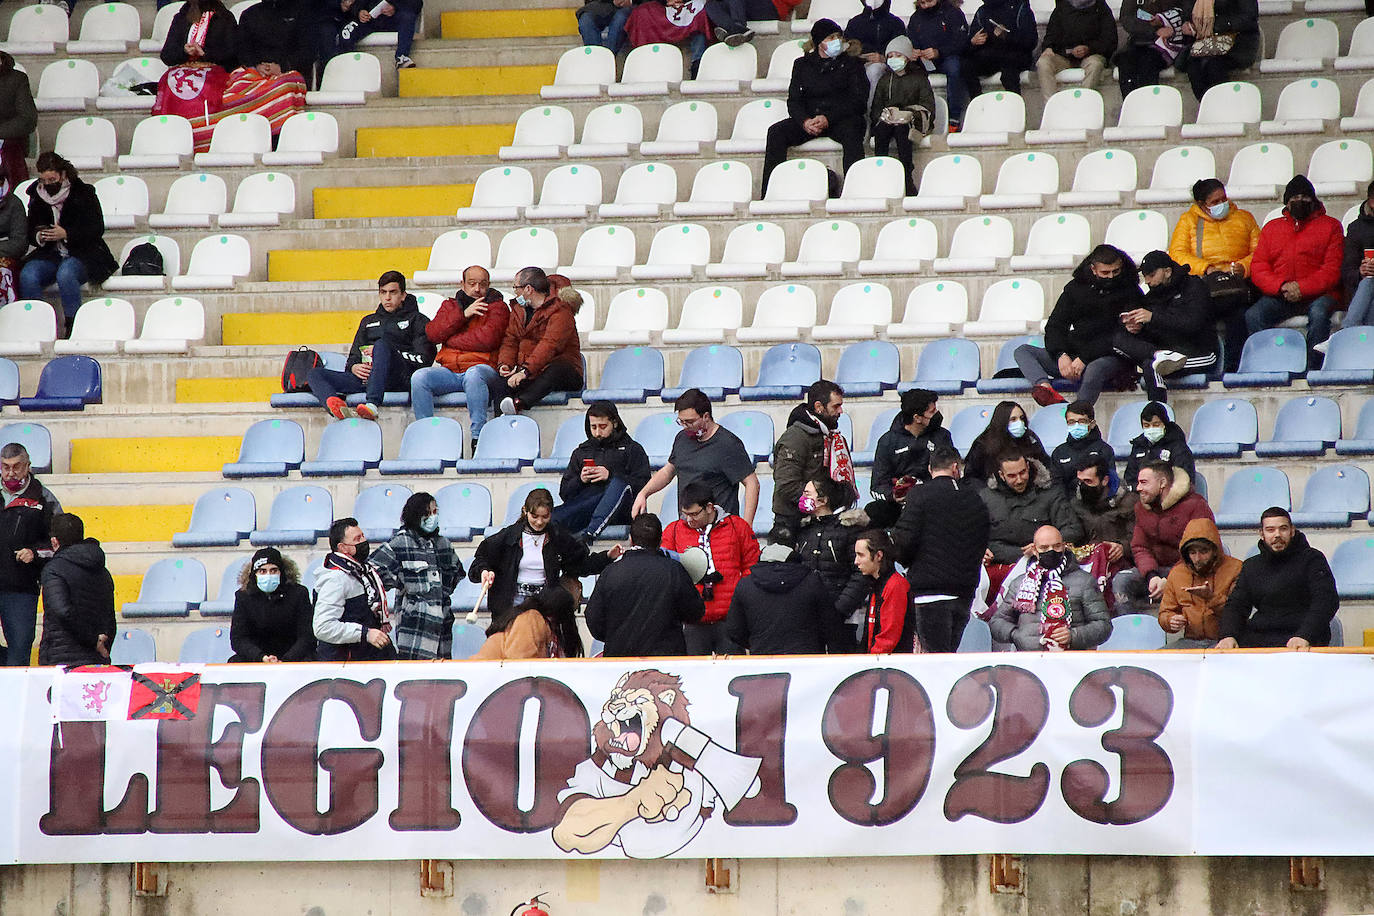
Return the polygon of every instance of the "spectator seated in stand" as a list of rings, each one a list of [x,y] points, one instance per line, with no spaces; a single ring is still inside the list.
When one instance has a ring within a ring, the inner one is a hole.
[[[1184,28],[1185,32],[1191,31],[1194,37],[1184,64],[1194,97],[1200,101],[1210,88],[1234,78],[1234,72],[1252,67],[1260,55],[1263,42],[1260,26],[1258,0],[1216,0],[1210,3],[1194,3],[1191,18]]]
[[[582,304],[582,297],[562,274],[547,275],[539,267],[525,267],[517,273],[512,286],[511,315],[497,358],[497,378],[492,382],[491,397],[499,402],[501,414],[511,415],[532,408],[554,391],[581,391],[584,387],[582,358],[575,318]]]
[[[1105,0],[1057,0],[1048,20],[1036,66],[1042,98],[1048,99],[1058,90],[1056,75],[1064,69],[1080,67],[1083,71],[1082,88],[1096,89],[1108,72],[1109,60],[1117,49],[1117,23]]]
[[[1149,463],[1160,462],[1170,465],[1174,469],[1173,484],[1167,500],[1171,505],[1181,499],[1192,487],[1196,473],[1195,460],[1181,427],[1171,419],[1165,406],[1158,402],[1148,402],[1141,410],[1140,416],[1142,432],[1130,441],[1130,453],[1121,482],[1124,489],[1135,490],[1139,470]]]
[[[1181,559],[1179,545],[1188,524],[1196,519],[1206,519],[1215,524],[1213,512],[1205,499],[1190,488],[1181,493],[1175,488],[1176,476],[1174,468],[1163,462],[1153,462],[1141,468],[1137,477],[1135,519],[1130,549],[1136,569],[1116,575],[1113,585],[1118,613],[1140,612],[1149,613],[1162,596],[1168,573]]]
[[[991,524],[990,540],[985,559],[994,594],[1011,569],[1024,557],[1033,558],[1037,550],[1034,543],[1035,532],[1043,526],[1052,526],[1072,544],[1084,544],[1085,532],[1062,487],[1053,477],[1043,462],[1009,450],[998,457],[998,473],[979,494],[987,507]]]
[[[969,42],[963,63],[963,73],[970,97],[982,94],[981,78],[998,72],[1003,90],[1020,95],[1020,75],[1034,64],[1033,53],[1039,39],[1037,24],[1029,0],[991,0],[979,7],[969,24]]]
[[[26,205],[14,192],[10,182],[0,165],[0,307],[19,298],[19,279],[22,260],[28,249],[28,219]],[[0,161],[3,156],[3,142],[0,140]],[[0,92],[4,85],[0,81]],[[0,80],[4,72],[0,71]]]
[[[1013,644],[1018,651],[1055,651],[1092,649],[1106,641],[1112,632],[1111,618],[1093,577],[1079,566],[1073,551],[1067,549],[1062,535],[1054,526],[1046,525],[1036,529],[1027,554],[1034,562],[1025,573],[1009,581],[989,624],[994,641]]]
[[[230,643],[234,652],[229,662],[261,663],[313,661],[316,653],[316,641],[312,628],[313,612],[310,593],[300,582],[300,574],[296,563],[271,546],[257,551],[243,567],[239,577],[239,587],[235,595],[230,630]]]
[[[369,6],[370,0],[357,0],[346,13],[344,23],[338,32],[335,53],[339,54],[351,51],[364,38],[376,32],[396,32],[396,37],[395,65],[398,70],[416,67],[410,56],[417,24],[423,8],[422,0],[389,0]]]
[[[877,156],[887,156],[891,145],[895,142],[897,157],[903,168],[905,195],[914,197],[918,191],[912,149],[934,128],[936,107],[934,94],[924,67],[910,62],[914,51],[909,38],[899,33],[887,45],[881,66],[883,70],[876,80],[868,115],[869,126]]]
[[[968,48],[968,22],[961,8],[950,0],[917,0],[914,10],[908,21],[906,33],[915,48],[911,59],[928,72],[937,72],[945,75],[947,79],[949,129],[951,133],[959,131],[969,99],[969,86],[963,75],[963,67]]]
[[[1324,554],[1310,545],[1304,534],[1294,528],[1288,512],[1276,506],[1262,512],[1259,553],[1244,561],[1234,587],[1221,612],[1219,648],[1285,647],[1297,650],[1330,645],[1331,625],[1339,606],[1334,576]]]
[[[712,0],[647,0],[634,6],[626,22],[626,31],[630,47],[634,48],[657,43],[676,45],[685,48],[689,57],[691,77],[695,78],[700,61],[711,38],[711,22],[707,9]]]
[[[278,136],[285,122],[292,114],[304,110],[307,81],[314,67],[303,5],[289,0],[260,0],[242,13],[236,31],[238,69],[232,74],[233,92],[251,93],[262,100],[250,110],[267,117],[273,137]]]
[[[1205,518],[1199,518],[1187,523],[1179,545],[1181,560],[1168,572],[1158,614],[1161,627],[1167,632],[1182,634],[1180,638],[1171,644],[1171,649],[1211,648],[1220,637],[1220,611],[1228,601],[1242,568],[1242,562],[1226,552],[1215,523]]]
[[[553,509],[553,519],[588,544],[596,539],[607,525],[624,525],[630,522],[634,498],[651,478],[650,463],[643,447],[630,436],[616,406],[608,401],[596,401],[587,408],[584,424],[587,438],[573,450],[560,484],[562,503]]]
[[[1095,407],[1085,400],[1077,400],[1068,404],[1065,410],[1065,418],[1068,434],[1066,440],[1056,446],[1050,456],[1049,466],[1057,481],[1061,483],[1066,493],[1072,497],[1078,486],[1077,470],[1099,460],[1105,465],[1104,480],[1116,485],[1115,457],[1113,448],[1102,436],[1095,419]]]
[[[1374,181],[1366,189],[1366,198],[1359,206],[1355,217],[1346,228],[1342,264],[1342,279],[1348,306],[1343,327],[1365,326],[1374,322],[1374,264],[1374,203]],[[1325,352],[1323,345],[1315,347]]]
[[[1187,40],[1183,27],[1188,20],[1189,10],[1180,0],[1125,0],[1120,5],[1117,21],[1126,36],[1126,43],[1115,56],[1121,95],[1123,99],[1138,87],[1159,85],[1161,71],[1173,65],[1186,48]]]
[[[1111,457],[1089,453],[1080,457],[1075,467],[1075,491],[1071,497],[1071,505],[1083,525],[1085,538],[1078,547],[1095,547],[1105,544],[1108,585],[1112,584],[1117,575],[1133,568],[1132,542],[1138,498],[1135,492],[1116,482]]]
[[[873,101],[873,91],[881,77],[888,72],[886,62],[887,51],[892,40],[905,32],[905,24],[896,16],[891,13],[891,0],[866,0],[863,10],[846,23],[842,36],[848,42],[859,42],[858,55],[863,64],[870,85],[868,100]]]
[[[1166,377],[1180,373],[1210,370],[1217,362],[1217,341],[1207,285],[1200,278],[1193,276],[1187,266],[1176,263],[1164,251],[1148,252],[1141,263],[1141,274],[1148,288],[1143,304],[1124,313],[1113,337],[1113,349],[1141,371],[1146,392],[1152,401],[1163,402],[1167,399]]]
[[[998,473],[997,457],[1007,453],[1017,453],[1039,462],[1049,468],[1050,459],[1037,435],[1029,428],[1025,411],[1014,401],[1000,401],[992,411],[987,427],[971,443],[965,456],[962,476],[974,486],[991,485],[991,481]],[[874,485],[876,494],[877,466],[875,457]]]
[[[576,11],[579,34],[584,46],[596,46],[608,48],[613,54],[619,55],[627,44],[626,24],[634,8],[647,0],[585,0],[583,6]]]
[[[777,20],[779,11],[772,0],[707,0],[706,9],[714,37],[728,46],[734,47],[753,40],[755,34],[748,26],[749,21]]]

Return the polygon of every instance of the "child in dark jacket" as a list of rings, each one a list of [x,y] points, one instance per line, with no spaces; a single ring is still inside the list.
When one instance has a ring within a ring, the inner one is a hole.
[[[924,67],[909,63],[914,51],[910,39],[900,34],[887,44],[883,76],[878,79],[869,112],[870,126],[877,156],[887,156],[891,144],[895,141],[898,159],[902,163],[906,196],[913,196],[918,192],[914,174],[913,145],[931,131],[935,108],[934,94]]]

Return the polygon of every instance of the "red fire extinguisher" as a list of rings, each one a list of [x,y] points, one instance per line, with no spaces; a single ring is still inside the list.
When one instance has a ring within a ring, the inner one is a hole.
[[[530,899],[527,904],[523,903],[517,904],[511,912],[510,916],[519,916],[551,916],[543,907],[540,898],[548,892],[541,892]]]

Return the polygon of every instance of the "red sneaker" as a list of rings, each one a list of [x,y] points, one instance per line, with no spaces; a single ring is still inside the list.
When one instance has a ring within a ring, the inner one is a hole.
[[[336,396],[327,398],[325,406],[328,412],[336,419],[344,419],[346,412],[346,403],[344,399]]]
[[[357,416],[363,419],[373,421],[377,420],[379,415],[379,409],[370,403],[365,402],[358,405],[355,409]]]
[[[1060,403],[1065,403],[1066,399],[1056,391],[1049,382],[1043,382],[1034,386],[1031,391],[1032,397],[1038,405],[1042,407]]]

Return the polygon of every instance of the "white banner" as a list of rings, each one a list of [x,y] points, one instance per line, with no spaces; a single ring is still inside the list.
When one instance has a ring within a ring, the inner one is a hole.
[[[1081,653],[922,656],[345,665],[210,666],[185,675],[135,679],[127,719],[53,722],[53,671],[1,671],[0,740],[18,743],[5,758],[14,803],[0,811],[0,862],[58,862],[635,857],[825,857],[999,852],[1085,854],[1374,854],[1374,838],[1362,828],[1374,811],[1368,772],[1374,744],[1366,698],[1374,689],[1374,670],[1366,656]]]

